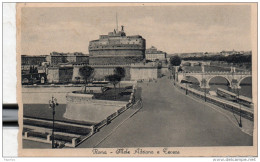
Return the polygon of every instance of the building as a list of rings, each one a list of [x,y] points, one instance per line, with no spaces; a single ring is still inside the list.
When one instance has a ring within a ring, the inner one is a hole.
[[[46,59],[50,61],[51,65],[57,65],[66,63],[77,64],[88,64],[89,62],[89,56],[85,54],[77,52],[73,53],[63,53],[53,52],[50,54],[50,58]]]
[[[100,35],[99,39],[97,40],[93,40],[89,42],[89,52],[90,58],[89,62],[91,65],[120,64],[128,64],[140,62],[144,59],[146,44],[146,40],[139,35],[131,36],[126,36],[126,34],[124,31],[124,27],[123,25],[120,32],[118,29],[114,29],[114,31],[107,34],[109,35]]]
[[[145,56],[146,60],[154,61],[158,60],[159,61],[165,61],[166,59],[166,54],[167,56],[166,52],[164,52],[159,50],[158,51],[156,47],[152,46],[152,47],[146,50],[145,52]]]
[[[235,55],[252,55],[252,51],[234,51],[236,50],[230,51],[226,51],[224,50],[220,52],[220,55],[224,56]]]
[[[21,64],[24,65],[33,65],[42,66],[40,65],[44,62],[46,62],[46,55],[33,56],[25,55],[21,55]]]
[[[49,67],[47,70],[47,79],[48,83],[71,83],[72,81],[73,71],[73,67]]]
[[[66,63],[67,61],[66,56],[67,55],[63,53],[53,52],[50,54],[50,61],[51,65],[57,65],[61,63]]]
[[[32,73],[32,69],[36,70],[35,71],[35,72],[37,71],[39,67],[41,67],[44,62],[46,62],[46,55],[33,56],[25,55],[21,55],[21,73],[23,74],[27,74]]]
[[[76,63],[79,64],[89,64],[89,56],[87,55],[81,54],[83,55],[77,55],[76,58]]]
[[[220,55],[225,56],[233,55],[238,54],[242,54],[238,51],[235,51],[234,49],[231,51],[226,51],[224,50],[220,52]]]

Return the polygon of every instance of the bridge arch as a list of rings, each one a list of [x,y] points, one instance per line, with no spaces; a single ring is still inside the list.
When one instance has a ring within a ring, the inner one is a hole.
[[[209,85],[211,80],[214,78],[220,77],[218,78],[223,78],[228,81],[229,86],[231,86],[231,80],[228,80],[230,79],[224,76],[218,75],[214,76],[213,76],[208,79],[207,84]]]
[[[245,79],[247,78],[251,78],[252,80],[252,76],[245,76],[239,80],[238,84],[240,87],[241,82]]]
[[[199,85],[201,83],[201,79],[193,75],[187,75],[183,77],[180,82],[181,82],[181,81],[186,79],[187,81],[187,77],[194,78],[198,83]]]

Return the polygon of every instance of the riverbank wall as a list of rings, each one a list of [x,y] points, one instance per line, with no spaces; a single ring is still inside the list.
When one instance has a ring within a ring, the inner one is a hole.
[[[241,112],[241,116],[252,121],[254,120],[254,109],[250,108],[248,108],[240,104],[224,100],[211,95],[191,88],[181,84],[174,82],[175,86],[181,90],[185,91],[187,95],[191,95],[196,97],[198,99],[203,100],[206,102],[211,103],[229,111],[230,111],[239,115],[240,115]]]

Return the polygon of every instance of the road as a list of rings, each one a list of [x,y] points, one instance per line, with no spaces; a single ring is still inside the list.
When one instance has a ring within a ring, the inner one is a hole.
[[[112,147],[174,147],[197,146],[251,146],[253,143],[253,137],[242,132],[238,127],[233,124],[222,114],[208,106],[200,102],[198,102],[186,96],[178,91],[166,77],[163,77],[156,82],[148,83],[140,83],[139,85],[142,89],[143,108],[136,114],[126,121],[101,143],[97,147],[103,148]]]

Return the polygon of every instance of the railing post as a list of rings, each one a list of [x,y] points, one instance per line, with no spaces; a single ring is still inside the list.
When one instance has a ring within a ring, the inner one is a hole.
[[[72,146],[75,147],[76,145],[76,138],[73,138],[72,141]]]

